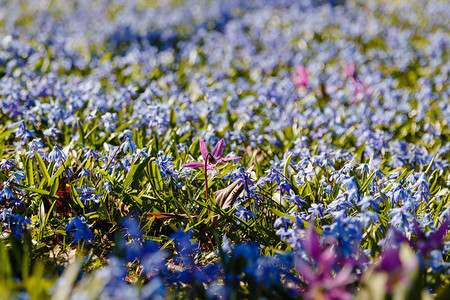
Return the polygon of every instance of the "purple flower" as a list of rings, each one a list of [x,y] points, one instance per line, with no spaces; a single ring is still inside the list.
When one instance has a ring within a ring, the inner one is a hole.
[[[211,153],[209,153],[204,142],[200,136],[199,141],[200,145],[200,149],[204,162],[196,162],[184,164],[183,167],[193,168],[204,167],[206,166],[207,170],[207,174],[211,173],[215,167],[217,165],[222,162],[241,158],[237,156],[222,158],[221,157],[223,153],[223,144],[224,142],[222,138],[216,145]]]
[[[388,293],[391,293],[395,286],[401,283],[408,285],[410,282],[410,274],[416,270],[418,266],[418,259],[414,256],[407,261],[403,261],[400,255],[400,249],[391,247],[384,251],[381,255],[381,259],[375,270],[379,272],[383,272],[387,273],[388,277],[385,288]]]
[[[449,218],[446,218],[439,228],[431,234],[427,236],[420,228],[418,223],[415,219],[413,223],[413,228],[415,235],[416,239],[412,243],[414,249],[423,253],[429,253],[430,251],[438,249],[442,247],[444,238],[445,237],[450,225],[450,221]]]

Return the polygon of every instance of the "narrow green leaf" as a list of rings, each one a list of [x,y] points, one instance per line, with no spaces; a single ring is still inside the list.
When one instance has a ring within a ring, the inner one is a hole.
[[[370,184],[373,180],[375,176],[375,172],[372,171],[370,175],[366,180],[362,186],[361,185],[360,192],[362,193],[366,192],[366,191],[368,188]]]
[[[151,161],[151,170],[152,176],[154,180],[155,186],[155,190],[158,191],[162,191],[163,189],[163,183],[160,172],[157,165],[154,161]]]
[[[40,184],[41,187],[45,185],[44,184],[50,180],[50,176],[46,168],[45,164],[40,155],[38,152],[34,151],[34,153],[39,165],[39,167],[44,177],[44,181]]]
[[[50,196],[52,197],[55,196],[57,191],[58,191],[59,183],[59,178],[56,178],[53,182],[51,186],[50,192]]]
[[[36,193],[43,195],[47,195],[46,196],[50,195],[50,192],[42,189],[37,188],[27,187],[24,186],[22,187],[21,188],[27,191],[28,191]]]
[[[285,165],[284,163],[284,168],[283,173],[286,178],[289,178],[289,168],[291,160],[293,156],[293,153],[291,153],[286,160]]]
[[[124,189],[126,189],[131,186],[134,189],[138,189],[139,185],[139,183],[144,177],[144,170],[148,165],[148,163],[151,159],[153,162],[154,158],[155,157],[149,158],[151,157],[147,157],[139,163],[137,164],[132,165],[132,166],[126,177],[124,181]]]
[[[70,158],[67,158],[67,161],[61,166],[60,167],[50,179],[48,182],[48,185],[52,185],[55,180],[63,173],[66,168],[65,165],[70,165],[71,163],[71,162]]]
[[[29,186],[33,186],[34,184],[34,179],[33,164],[33,160],[29,158],[27,158],[25,162],[26,181],[28,187]]]
[[[80,139],[82,144],[85,145],[85,134],[82,122],[81,123],[81,119],[78,119],[77,122],[77,124],[79,132]]]

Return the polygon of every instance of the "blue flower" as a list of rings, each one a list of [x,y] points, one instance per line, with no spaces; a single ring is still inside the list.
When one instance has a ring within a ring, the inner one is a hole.
[[[84,220],[84,217],[79,218],[81,217],[75,216],[66,226],[66,231],[73,239],[75,243],[77,243],[83,239],[87,242],[88,242],[94,238],[94,235],[87,225]]]
[[[48,136],[47,137],[51,136],[55,139],[59,138],[58,137],[58,134],[62,134],[63,133],[62,131],[58,129],[53,127],[54,128],[48,128],[43,132],[44,136]]]
[[[47,159],[50,162],[54,162],[58,164],[59,165],[63,164],[66,159],[65,154],[55,145],[52,151],[48,154]]]
[[[233,214],[235,215],[239,218],[246,221],[247,223],[250,219],[251,218],[256,218],[256,215],[252,212],[251,211],[246,209],[243,207],[238,205],[237,207],[236,205],[236,212]],[[238,223],[239,225],[239,220]]]
[[[84,158],[87,159],[91,158],[91,157],[95,160],[97,160],[100,156],[100,154],[96,151],[91,149],[87,149],[89,150],[84,154]]]
[[[280,191],[280,194],[283,195],[285,193],[290,193],[291,189],[290,184],[288,180],[282,180],[279,185],[276,190],[276,191]]]
[[[414,217],[411,213],[407,212],[405,208],[401,207],[395,207],[397,208],[392,208],[389,214],[387,215],[392,219],[388,222],[394,226],[403,228],[405,232],[409,231],[409,228]]]
[[[144,149],[137,149],[135,154],[134,155],[134,159],[136,160],[140,158],[147,158],[148,156],[147,152],[147,148],[142,148]]]
[[[5,185],[1,191],[0,192],[0,200],[3,200],[16,199],[16,197],[15,195],[9,187],[8,185]]]
[[[19,239],[22,239],[24,232],[27,228],[27,225],[31,224],[31,220],[27,219],[20,215],[9,215],[9,228],[11,229],[12,233],[13,236]]]
[[[280,226],[286,230],[288,229],[289,225],[293,223],[291,219],[285,216],[280,216],[282,217],[277,218],[274,223],[274,227],[276,228],[280,227]]]
[[[2,159],[0,162],[0,166],[1,170],[12,170],[12,168],[16,168],[16,165],[14,163],[14,159],[8,159],[10,160]]]
[[[125,227],[127,235],[132,238],[135,239],[137,239],[142,238],[143,234],[139,226],[139,225],[138,221],[134,218],[127,217],[122,220],[122,225]]]
[[[13,181],[19,184],[20,184],[22,180],[26,178],[25,173],[22,171],[16,171],[10,176],[9,181]]]
[[[105,181],[107,182],[103,185],[102,190],[104,190],[110,193],[114,187],[114,185],[108,180]]]
[[[77,193],[78,192],[80,200],[83,201],[84,205],[86,205],[91,201],[92,201],[98,204],[99,200],[98,198],[101,196],[95,194],[96,189],[92,188],[89,188],[89,183],[87,183],[80,188],[76,188]]]
[[[159,151],[157,155],[157,159],[155,161],[157,165],[160,172],[162,178],[170,179],[171,176],[176,176],[176,173],[174,169],[174,164],[172,161],[172,156],[165,155],[162,151]]]
[[[126,135],[123,142],[122,143],[119,149],[119,151],[123,151],[124,155],[126,153],[128,149],[130,149],[131,153],[135,153],[137,149],[137,147],[135,143],[133,142],[132,138],[128,135]]]
[[[79,178],[83,178],[85,176],[89,177],[90,175],[91,177],[91,172],[88,170],[83,168],[80,172],[78,176]]]
[[[37,138],[28,143],[28,148],[29,148],[26,154],[29,158],[34,157],[36,151],[42,157],[46,156],[45,155],[42,151],[42,150],[44,147],[41,138]]]
[[[361,210],[365,211],[370,208],[372,208],[376,211],[378,211],[378,205],[381,204],[382,200],[381,197],[380,197],[376,199],[371,195],[367,195],[369,196],[365,196],[359,201],[357,203],[361,208]]]
[[[167,299],[166,294],[166,286],[162,280],[158,277],[156,277],[151,280],[142,288],[141,292],[143,299],[149,299],[162,300]]]
[[[310,216],[311,219],[315,219],[318,217],[323,218],[324,216],[324,214],[323,213],[325,208],[323,204],[321,203],[318,204],[314,203],[310,205],[312,206],[308,209],[308,211],[311,215]]]

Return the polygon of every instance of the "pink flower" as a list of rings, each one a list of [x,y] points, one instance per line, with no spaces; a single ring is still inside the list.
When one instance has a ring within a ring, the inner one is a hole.
[[[305,234],[302,243],[304,249],[314,263],[312,265],[303,258],[298,255],[295,259],[295,265],[298,272],[303,278],[307,286],[303,295],[307,299],[354,299],[350,284],[356,280],[353,274],[353,266],[350,264],[345,264],[339,271],[333,272],[334,267],[338,265],[338,258],[335,251],[332,247],[323,247],[320,242],[319,237],[313,226],[315,225],[310,225]]]
[[[350,63],[352,64],[345,64],[343,68],[344,70],[345,76],[348,78],[352,78],[356,80],[357,76],[356,69],[356,67],[354,63]]]
[[[238,159],[241,157],[237,156],[222,158],[221,157],[223,153],[223,144],[224,142],[222,138],[216,145],[211,153],[209,153],[204,142],[200,136],[199,141],[200,145],[200,149],[204,162],[196,162],[184,164],[183,167],[194,168],[205,167],[208,175],[212,172],[216,165],[222,162],[229,161],[234,159]]]
[[[298,66],[297,69],[298,75],[293,71],[291,71],[291,73],[294,85],[297,87],[306,87],[309,85],[308,74],[308,70],[306,67],[302,66]]]

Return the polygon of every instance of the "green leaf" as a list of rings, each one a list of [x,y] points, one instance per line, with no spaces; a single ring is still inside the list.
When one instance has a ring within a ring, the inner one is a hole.
[[[399,183],[401,180],[407,177],[413,173],[415,171],[413,170],[409,171],[409,172],[405,169],[401,175],[393,182],[395,183]],[[392,188],[393,184],[393,183],[390,183],[384,190],[383,188],[383,192],[387,192],[388,191]]]
[[[170,115],[169,128],[175,128],[177,124],[176,117],[176,113],[174,109],[172,107],[171,110]]]
[[[358,147],[357,150],[355,154],[355,159],[354,157],[355,162],[359,160],[362,160],[364,152],[365,146],[366,141],[364,140],[363,144]]]
[[[45,183],[46,183],[50,180],[50,176],[46,168],[45,164],[40,155],[38,152],[34,151],[34,153],[39,165],[39,167],[44,177],[44,181],[41,182],[40,187],[43,187]]]
[[[81,119],[78,119],[77,124],[79,132],[79,134],[81,141],[82,144],[85,145],[85,134],[82,122],[81,123]]]
[[[29,186],[33,186],[34,184],[34,179],[33,164],[33,160],[29,158],[27,158],[25,162],[26,181],[26,184]]]
[[[156,161],[152,161],[150,162],[151,166],[151,173],[154,185],[155,190],[158,191],[162,191],[163,189],[163,183],[160,172],[156,163],[154,162]]]
[[[293,153],[291,153],[286,160],[284,166],[284,170],[283,172],[285,177],[288,178],[289,178],[289,172],[288,172],[289,170],[290,162],[293,156]]]
[[[368,187],[374,178],[375,176],[375,172],[372,171],[372,172],[361,187],[360,190],[361,193],[364,193],[368,188]]]
[[[150,160],[152,161],[156,158],[152,157],[153,158],[147,157],[138,164],[133,164],[124,181],[124,189],[126,189],[130,187],[133,189],[138,189],[139,187],[139,183],[144,177],[145,176],[144,171],[146,167],[147,167]]]
[[[61,166],[60,167],[50,179],[48,182],[48,185],[52,185],[55,180],[63,173],[66,168],[65,165],[70,165],[71,163],[71,159],[69,158],[67,158],[66,163]]]
[[[430,171],[434,162],[435,158],[436,157],[433,157],[430,162],[425,171],[425,174],[428,174]]]
[[[8,252],[2,240],[0,240],[0,266],[1,264],[0,273],[0,281],[3,285],[6,282],[13,282],[13,278],[14,278],[12,273],[11,262]]]
[[[276,215],[279,217],[283,217],[282,216],[286,217],[290,219],[295,223],[296,221],[294,216],[284,213],[274,208],[270,208],[270,212],[271,211]]]
[[[58,191],[59,183],[59,178],[56,178],[56,180],[53,180],[53,184],[51,185],[50,194],[51,197],[55,196],[57,191]]]
[[[29,187],[21,186],[22,189],[32,192],[37,193],[42,195],[46,195],[46,196],[50,195],[50,192],[42,189]]]
[[[440,290],[435,299],[436,300],[445,300],[450,299],[450,284],[447,284],[444,288]]]

